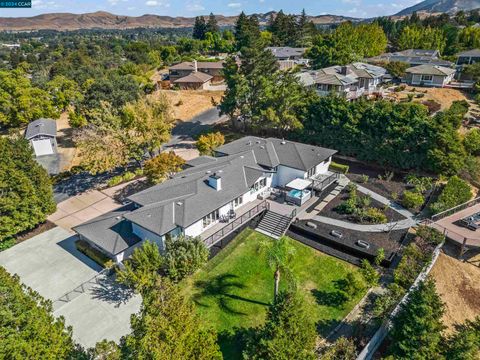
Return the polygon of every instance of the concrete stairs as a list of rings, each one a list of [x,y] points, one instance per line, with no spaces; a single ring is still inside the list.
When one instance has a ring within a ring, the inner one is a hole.
[[[257,227],[256,230],[257,231],[275,239],[278,239],[283,236],[289,227],[292,220],[292,218],[288,216],[279,214],[270,210],[267,210],[264,215]]]

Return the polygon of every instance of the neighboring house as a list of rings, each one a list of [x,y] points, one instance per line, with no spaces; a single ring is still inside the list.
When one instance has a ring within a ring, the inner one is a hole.
[[[379,91],[379,85],[390,78],[386,70],[381,67],[364,63],[357,62],[350,65],[342,66],[334,66],[314,71],[300,73],[296,76],[305,86],[315,88],[320,95],[326,95],[331,93],[335,93],[348,99],[355,99],[361,96],[368,95]]]
[[[409,50],[400,51],[392,53],[387,53],[374,57],[367,59],[367,62],[371,63],[394,62],[403,62],[409,64],[411,67],[421,65],[427,64],[448,67],[452,67],[454,63],[444,60],[440,59],[440,54],[438,50],[407,49]]]
[[[457,63],[456,61],[457,66],[470,65],[480,61],[480,49],[472,49],[474,50],[465,51],[458,54],[457,55]]]
[[[272,52],[277,61],[279,65],[281,70],[287,70],[292,68],[297,65],[304,66],[308,65],[309,60],[304,57],[305,53],[307,49],[305,48],[281,47],[268,47],[265,49]]]
[[[220,61],[216,62],[198,62],[195,60],[192,62],[184,62],[174,65],[169,68],[169,76],[171,83],[175,83],[178,80],[182,78],[198,72],[204,74],[209,75],[212,82],[219,82],[223,80],[223,62]]]
[[[211,84],[212,76],[201,72],[193,72],[188,75],[180,78],[174,81],[173,80],[173,84],[178,86],[180,89],[187,90],[191,90],[208,89]]]
[[[454,69],[440,66],[432,65],[420,65],[406,69],[405,74],[403,81],[410,85],[415,86],[422,86],[443,87],[450,83],[453,79],[456,72],[456,70]]]
[[[205,156],[190,161],[187,168],[167,181],[128,197],[132,204],[122,209],[106,214],[74,228],[81,238],[99,249],[118,262],[130,256],[134,249],[147,239],[156,243],[163,250],[166,236],[176,236],[180,234],[195,237],[203,234],[239,208],[257,201],[258,197],[277,187],[283,188],[293,182],[292,187],[296,188],[299,179],[308,184],[309,180],[327,173],[334,150],[273,138],[246,137],[217,148],[216,157]],[[299,192],[294,190],[293,196]]]
[[[52,119],[41,118],[29,123],[25,132],[25,137],[30,143],[33,149],[36,156],[52,155],[57,153],[57,143],[56,139],[57,127],[56,121]]]

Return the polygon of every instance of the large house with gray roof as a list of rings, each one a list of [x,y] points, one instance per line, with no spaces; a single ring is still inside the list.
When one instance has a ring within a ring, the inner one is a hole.
[[[362,96],[378,92],[381,84],[390,78],[386,70],[381,67],[369,64],[358,62],[344,66],[333,66],[314,71],[305,72],[297,74],[298,78],[305,86],[315,88],[319,95],[326,95],[333,93],[344,97],[348,99],[355,99]]]
[[[292,196],[301,200],[303,195],[308,193],[309,180],[327,173],[334,150],[273,138],[264,139],[250,136],[232,142],[217,148],[215,157],[203,156],[188,162],[186,168],[168,180],[129,197],[130,205],[99,217],[73,228],[80,237],[118,262],[130,256],[134,249],[147,239],[158,244],[160,249],[164,249],[165,237],[182,234],[193,237],[200,236],[221,221],[229,218],[240,208],[254,202],[275,188],[292,189]]]

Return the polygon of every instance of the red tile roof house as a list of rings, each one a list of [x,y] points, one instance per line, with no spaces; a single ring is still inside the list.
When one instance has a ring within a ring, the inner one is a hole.
[[[211,83],[220,82],[223,80],[223,62],[198,62],[195,60],[192,62],[183,62],[175,65],[169,68],[169,74],[171,85],[177,85],[182,89],[206,89]]]

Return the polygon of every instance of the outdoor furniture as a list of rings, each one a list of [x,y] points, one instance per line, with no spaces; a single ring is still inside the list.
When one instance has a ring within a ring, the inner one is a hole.
[[[230,210],[228,215],[229,217],[229,219],[234,219],[236,218],[236,214],[234,210]]]

